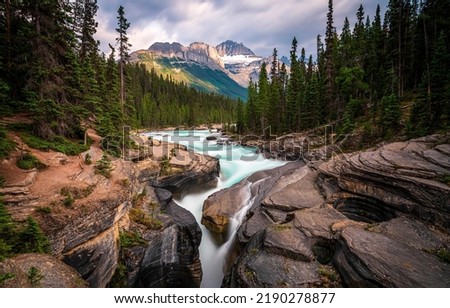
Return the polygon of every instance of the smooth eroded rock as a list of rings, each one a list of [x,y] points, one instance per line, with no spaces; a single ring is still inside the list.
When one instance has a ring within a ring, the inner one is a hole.
[[[370,286],[389,287],[450,287],[450,264],[441,262],[436,256],[429,254],[381,234],[364,230],[359,228],[349,227],[342,232],[342,248],[335,254],[334,262],[342,277],[345,284],[351,287],[366,287]]]
[[[136,281],[135,286],[148,288],[157,287],[199,287],[202,279],[202,270],[200,261],[198,248],[201,240],[201,230],[192,214],[172,201],[171,201],[162,209],[171,217],[172,221],[161,230],[156,237],[150,240],[145,250]]]

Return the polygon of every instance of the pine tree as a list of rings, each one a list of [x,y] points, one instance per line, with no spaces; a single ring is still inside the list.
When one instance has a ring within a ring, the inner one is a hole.
[[[55,135],[74,136],[78,128],[80,119],[77,110],[73,109],[70,103],[72,98],[68,89],[72,87],[65,82],[72,72],[72,68],[77,66],[73,63],[73,53],[71,41],[66,39],[74,36],[70,24],[71,20],[68,14],[68,7],[60,4],[56,1],[40,1],[31,3],[25,1],[22,8],[24,13],[29,16],[33,27],[33,37],[32,41],[33,49],[28,81],[26,87],[29,99],[36,116],[36,132],[43,138],[51,138]]]
[[[32,217],[28,217],[27,219],[25,228],[18,235],[19,239],[17,250],[22,253],[27,253],[31,252],[40,253],[48,253],[50,250],[50,244],[44,233],[42,231],[37,223]]]
[[[287,88],[286,101],[286,112],[287,114],[285,119],[286,123],[285,124],[284,131],[293,131],[297,122],[296,113],[297,115],[297,102],[299,94],[300,72],[300,66],[297,55],[297,51],[298,43],[296,38],[294,36],[292,43],[290,54],[291,69]]]
[[[97,0],[92,0],[88,1],[84,1],[83,8],[82,22],[80,44],[80,57],[81,61],[84,61],[86,57],[90,56],[97,55],[98,51],[98,43],[94,36],[96,32],[98,24],[95,19],[96,14],[98,9]]]
[[[377,108],[376,103],[381,97],[386,87],[383,80],[386,80],[384,67],[385,63],[385,35],[383,31],[380,13],[380,7],[378,4],[374,20],[368,34],[368,44],[369,44],[367,60],[368,58],[366,69],[367,79],[369,86],[369,94],[370,92],[369,102],[372,106],[372,113],[376,112]]]
[[[335,78],[334,64],[334,54],[335,36],[335,32],[333,24],[333,0],[329,0],[328,5],[327,22],[325,38],[325,45],[326,45],[324,62],[325,66],[325,71],[324,76],[326,93],[325,91],[325,99],[327,107],[328,115],[328,120],[334,120],[338,118],[339,112],[339,106],[336,99],[335,94],[335,86],[334,82]]]
[[[401,110],[400,103],[398,99],[395,94],[391,94],[383,97],[381,103],[382,111],[380,119],[380,125],[382,129],[384,134],[389,136],[393,134],[398,127],[400,123],[401,115]]]
[[[236,125],[236,132],[241,135],[242,133],[243,135],[245,127],[244,116],[244,106],[243,102],[239,101],[237,107],[237,113],[236,120],[237,118]]]
[[[127,34],[127,30],[130,26],[130,24],[125,17],[124,7],[120,6],[118,10],[118,17],[117,15],[118,23],[118,28],[115,29],[119,36],[117,37],[116,42],[119,47],[118,51],[120,72],[120,98],[122,113],[124,112],[124,106],[126,97],[125,96],[125,66],[128,62],[130,58],[129,53],[131,45],[128,38]]]
[[[15,228],[12,220],[10,215],[7,211],[0,197],[0,263],[5,258],[9,256],[13,249],[12,245],[15,241]]]
[[[268,119],[269,115],[270,101],[269,103],[270,96],[268,79],[267,72],[267,66],[265,62],[263,62],[260,73],[259,77],[258,86],[258,92],[256,108],[260,123],[259,124],[259,130],[265,130],[269,124]]]
[[[350,24],[348,18],[346,17],[344,21],[344,24],[341,33],[338,48],[340,67],[347,66],[345,67],[350,67],[354,65],[354,60],[355,60],[353,56],[354,51],[352,48],[352,34],[350,28]]]
[[[354,44],[352,48],[354,52],[355,59],[355,63],[358,67],[363,68],[365,64],[366,48],[366,34],[364,22],[364,18],[365,14],[363,5],[361,4],[356,14],[357,18],[357,22],[355,25],[353,33],[354,39]]]

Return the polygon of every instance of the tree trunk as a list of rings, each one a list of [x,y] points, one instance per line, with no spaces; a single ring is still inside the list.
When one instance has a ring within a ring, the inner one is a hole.
[[[124,64],[122,60],[120,63],[120,101],[122,114],[124,111],[124,103],[125,99],[124,83]]]

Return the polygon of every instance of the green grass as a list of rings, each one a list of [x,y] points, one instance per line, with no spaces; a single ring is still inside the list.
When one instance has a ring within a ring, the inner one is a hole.
[[[328,288],[333,287],[337,287],[341,286],[340,277],[335,268],[328,266],[321,265],[319,268],[318,272],[320,276],[322,282],[322,286]]]
[[[43,151],[47,151],[52,150],[68,155],[76,155],[89,149],[89,146],[81,143],[81,141],[72,141],[62,136],[56,136],[49,140],[45,140],[31,134],[27,132],[23,132],[19,134],[21,138],[29,147]]]
[[[41,281],[44,277],[41,273],[39,269],[35,267],[31,267],[28,271],[27,273],[27,277],[32,287],[39,287]]]
[[[30,170],[34,168],[41,169],[45,168],[45,165],[40,162],[37,157],[29,153],[25,153],[22,157],[17,160],[16,165],[21,169]]]
[[[438,256],[440,260],[446,263],[450,263],[450,251],[444,248],[443,248],[436,250],[436,255]]]
[[[112,278],[108,284],[108,287],[113,288],[125,288],[129,287],[128,284],[127,280],[128,274],[128,270],[122,259],[120,259],[117,266]]]
[[[120,232],[119,237],[120,247],[123,248],[129,248],[137,246],[143,246],[147,245],[147,241],[145,241],[139,233],[135,231],[134,232],[126,231],[122,231],[124,232]]]
[[[441,176],[443,177],[439,179],[439,181],[450,186],[450,175],[444,175],[446,176]]]
[[[142,225],[152,230],[158,230],[162,228],[163,224],[163,223],[160,219],[153,217],[152,217],[141,209],[139,208],[133,208],[132,210],[131,208],[129,215],[130,215],[130,219],[134,222]]]
[[[205,92],[215,92],[235,99],[240,98],[246,102],[247,97],[247,89],[241,86],[222,71],[216,70],[200,65],[192,63],[188,64],[181,62],[174,61],[174,59],[162,58],[153,59],[145,55],[141,55],[141,61],[146,65],[148,69],[154,68],[159,73],[166,75],[170,75],[179,82],[183,82],[200,91]],[[181,71],[174,71],[178,69]]]
[[[50,207],[46,206],[47,207],[38,207],[36,210],[36,212],[44,214],[49,214],[53,211],[52,210]]]
[[[4,282],[10,279],[12,279],[16,276],[14,274],[10,273],[6,273],[4,274],[0,274],[0,286],[2,286]]]

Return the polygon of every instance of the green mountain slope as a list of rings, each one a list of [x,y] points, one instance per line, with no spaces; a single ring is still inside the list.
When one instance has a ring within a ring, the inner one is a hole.
[[[154,70],[158,74],[162,74],[165,76],[170,76],[174,81],[182,82],[199,90],[209,92],[213,92],[237,99],[239,98],[246,101],[247,97],[247,89],[241,86],[233,80],[222,71],[212,69],[208,67],[191,61],[188,62],[178,58],[169,58],[158,56],[144,51],[136,52],[137,57],[133,60],[145,64],[148,70]]]

